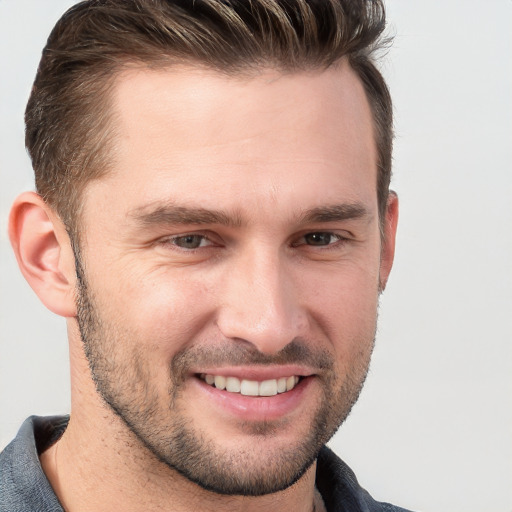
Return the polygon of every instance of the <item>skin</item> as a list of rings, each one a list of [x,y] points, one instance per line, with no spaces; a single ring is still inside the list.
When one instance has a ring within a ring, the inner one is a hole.
[[[370,109],[360,81],[345,62],[326,71],[288,74],[265,70],[253,77],[228,77],[209,71],[190,68],[157,71],[135,68],[119,76],[114,91],[117,139],[113,172],[85,187],[80,248],[82,287],[77,283],[74,254],[60,218],[34,193],[26,193],[16,200],[10,219],[11,240],[24,275],[46,306],[68,319],[71,362],[72,404],[70,425],[61,439],[41,456],[43,468],[66,510],[270,510],[311,511],[315,498],[314,465],[295,453],[319,448],[346,417],[362,386],[373,347],[379,293],[385,286],[392,265],[398,209],[396,196],[391,193],[381,237],[376,188],[376,154]],[[221,471],[231,472],[248,481],[276,474],[286,462],[281,490],[255,497],[222,495],[202,488],[161,461],[173,455],[169,444],[180,423],[194,439],[201,439]],[[276,398],[255,398],[249,413],[241,413],[238,400],[205,385],[197,376],[202,373],[245,375],[259,380],[295,373],[305,378],[292,404],[284,407]],[[327,427],[310,431],[323,410]],[[113,411],[113,405],[125,411],[123,419]],[[293,472],[303,471],[292,486]]]

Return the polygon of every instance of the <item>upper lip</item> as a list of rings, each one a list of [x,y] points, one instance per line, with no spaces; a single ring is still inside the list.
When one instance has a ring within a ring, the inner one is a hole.
[[[316,374],[311,368],[295,365],[277,365],[275,366],[242,366],[207,368],[202,368],[192,372],[195,374],[201,374],[222,376],[229,377],[235,377],[241,380],[250,380],[261,381],[293,376],[306,377]]]

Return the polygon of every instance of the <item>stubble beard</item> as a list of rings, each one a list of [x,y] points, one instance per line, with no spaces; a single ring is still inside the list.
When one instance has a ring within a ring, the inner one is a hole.
[[[77,318],[85,354],[97,392],[103,400],[154,457],[202,488],[223,495],[261,496],[284,490],[296,482],[314,462],[321,448],[333,435],[349,414],[359,395],[366,377],[373,347],[373,339],[361,341],[361,351],[343,380],[336,375],[332,355],[325,351],[312,351],[304,340],[294,340],[275,356],[268,356],[254,350],[235,350],[232,345],[220,350],[207,347],[185,349],[174,356],[170,364],[168,395],[163,402],[151,379],[151,371],[138,349],[144,343],[130,343],[128,347],[134,347],[130,356],[125,355],[127,333],[120,327],[109,324],[101,317],[95,304],[94,295],[89,289],[79,254],[75,251],[77,278]],[[182,404],[187,402],[182,392],[188,368],[199,363],[210,366],[225,364],[271,364],[302,363],[321,369],[322,396],[310,425],[306,425],[303,438],[264,457],[262,451],[253,448],[279,435],[280,422],[250,422],[240,426],[250,439],[245,448],[229,449],[218,445],[212,433],[199,431],[184,415]]]

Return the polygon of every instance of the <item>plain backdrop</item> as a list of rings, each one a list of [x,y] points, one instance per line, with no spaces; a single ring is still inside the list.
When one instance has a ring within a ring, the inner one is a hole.
[[[396,137],[393,186],[402,201],[395,267],[382,301],[377,346],[366,388],[349,419],[330,444],[356,472],[361,483],[377,498],[425,512],[512,512],[512,0],[388,0],[389,29],[396,39],[382,66],[395,101]],[[66,0],[0,0],[0,449],[9,442],[27,415],[64,413],[69,410],[67,344],[64,321],[46,311],[20,275],[7,239],[6,226],[10,203],[20,191],[33,188],[31,165],[23,146],[23,112],[44,42],[55,21],[73,1]]]

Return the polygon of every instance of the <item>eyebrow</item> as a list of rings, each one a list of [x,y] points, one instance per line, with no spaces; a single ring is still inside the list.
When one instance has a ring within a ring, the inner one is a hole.
[[[205,225],[217,224],[232,227],[239,227],[243,224],[239,215],[230,215],[221,211],[206,209],[198,207],[192,207],[178,206],[173,204],[163,203],[165,204],[150,205],[136,209],[129,215],[145,228],[154,225]]]
[[[356,203],[345,203],[337,205],[332,205],[317,207],[304,211],[300,217],[300,223],[306,224],[311,223],[323,223],[344,221],[349,220],[366,219],[370,220],[372,216],[366,206],[358,202]]]
[[[138,224],[145,228],[156,225],[222,225],[230,227],[241,227],[244,223],[240,214],[230,214],[223,211],[207,209],[199,207],[193,207],[179,206],[168,202],[146,205],[132,211],[129,216],[135,219]],[[361,202],[322,206],[302,211],[298,217],[298,224],[324,223],[363,219],[371,220],[371,213]]]

